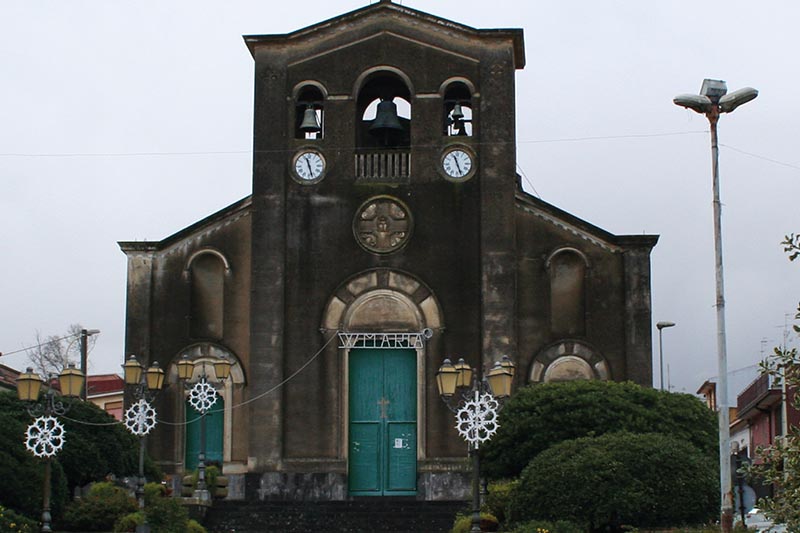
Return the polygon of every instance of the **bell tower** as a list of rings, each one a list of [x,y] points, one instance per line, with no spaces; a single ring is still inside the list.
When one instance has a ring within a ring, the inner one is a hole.
[[[433,375],[445,354],[460,353],[476,367],[505,355],[516,356],[514,217],[515,174],[514,71],[524,65],[522,30],[478,30],[387,1],[383,1],[289,34],[245,36],[245,41],[255,61],[254,155],[252,209],[251,380],[277,384],[320,348],[321,336],[346,330],[347,310],[341,323],[327,325],[324,310],[335,304],[349,310],[354,289],[347,280],[374,279],[371,308],[369,322],[358,327],[374,332],[402,332],[411,328],[395,303],[401,295],[419,309],[416,323],[434,332],[419,362],[419,458],[461,455],[459,443],[448,433],[425,433],[432,424],[450,426],[438,401]],[[347,455],[344,355],[331,343],[325,360],[305,370],[304,379],[287,384],[280,393],[252,402],[251,413],[264,420],[270,431],[253,431],[248,452],[259,469],[287,468],[285,464],[313,457],[333,460]],[[441,319],[429,324],[422,318],[434,302]],[[319,438],[306,438],[311,427]],[[416,280],[394,288],[401,279]],[[310,403],[320,406],[314,410],[302,409]]]

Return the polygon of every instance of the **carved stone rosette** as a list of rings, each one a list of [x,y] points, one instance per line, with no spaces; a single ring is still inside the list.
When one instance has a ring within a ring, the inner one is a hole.
[[[411,217],[408,208],[397,199],[387,196],[378,196],[370,199],[360,206],[353,221],[353,232],[358,243],[367,250],[374,253],[384,254],[394,252],[402,248],[409,240],[413,226]]]

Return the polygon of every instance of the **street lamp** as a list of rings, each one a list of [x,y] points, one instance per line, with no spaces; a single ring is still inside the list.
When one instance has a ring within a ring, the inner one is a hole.
[[[673,101],[675,104],[705,115],[710,124],[712,156],[713,198],[715,255],[716,287],[716,306],[718,366],[718,384],[717,397],[719,408],[719,428],[720,446],[719,450],[721,507],[721,515],[720,520],[723,532],[728,533],[732,530],[733,508],[729,453],[730,439],[728,401],[726,337],[725,333],[724,289],[721,226],[721,206],[719,190],[719,181],[717,125],[720,114],[733,112],[739,106],[752,100],[758,96],[758,90],[747,87],[727,94],[726,82],[720,80],[704,79],[699,95],[687,94],[676,96]]]
[[[664,392],[664,374],[663,355],[663,351],[662,330],[665,328],[673,327],[677,324],[667,321],[661,321],[656,324],[659,335],[659,348],[660,370],[660,390]]]
[[[50,496],[51,492],[51,458],[59,452],[65,441],[65,428],[55,417],[67,414],[71,405],[60,400],[51,386],[52,379],[48,379],[47,388],[42,402],[39,402],[39,397],[44,380],[29,367],[17,380],[17,393],[20,400],[27,403],[26,409],[31,416],[36,417],[26,430],[25,441],[26,448],[37,457],[45,458],[45,472],[43,484],[43,504],[41,532],[51,532]],[[85,380],[84,374],[71,363],[58,377],[61,396],[78,397]]]
[[[440,396],[450,410],[456,414],[456,427],[459,433],[468,443],[473,468],[472,491],[472,519],[471,532],[480,532],[480,462],[478,450],[481,442],[487,442],[498,429],[497,414],[502,407],[502,402],[510,396],[515,369],[515,365],[507,355],[496,362],[482,379],[462,358],[455,365],[448,359],[444,360],[436,375],[438,391]]]
[[[179,377],[189,390],[189,402],[200,415],[200,450],[198,456],[198,483],[193,496],[203,502],[210,501],[210,493],[207,487],[205,473],[205,455],[206,441],[205,428],[206,424],[205,415],[216,402],[217,398],[216,388],[218,384],[223,384],[229,377],[233,362],[225,356],[219,356],[213,360],[214,372],[218,383],[209,382],[206,372],[205,362],[202,362],[201,373],[197,382],[192,385],[188,382],[192,379],[194,364],[185,354],[177,364]]]
[[[156,426],[156,410],[151,404],[158,392],[163,388],[165,375],[164,371],[159,366],[157,361],[145,370],[143,366],[137,359],[135,355],[130,355],[129,359],[122,365],[125,385],[130,387],[132,396],[136,401],[125,411],[125,425],[131,432],[139,438],[139,467],[136,492],[139,507],[145,520],[136,527],[136,533],[149,533],[150,529],[144,509],[145,505],[144,496],[144,486],[145,482],[144,469],[145,442],[146,435]]]

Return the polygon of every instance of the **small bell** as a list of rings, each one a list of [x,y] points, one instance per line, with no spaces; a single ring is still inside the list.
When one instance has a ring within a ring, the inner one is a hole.
[[[316,133],[321,131],[320,125],[317,119],[317,115],[316,111],[312,105],[308,105],[304,112],[304,116],[302,121],[299,127],[299,130],[305,133]]]
[[[465,116],[463,112],[462,108],[460,104],[456,103],[453,108],[453,110],[451,114],[452,120],[457,121],[463,119]]]

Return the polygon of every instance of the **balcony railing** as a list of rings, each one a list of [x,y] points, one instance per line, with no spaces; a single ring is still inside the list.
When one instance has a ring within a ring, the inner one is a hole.
[[[411,159],[409,151],[402,151],[392,150],[390,151],[374,151],[355,153],[355,178],[357,182],[378,183],[409,183],[411,168]]]
[[[774,380],[773,376],[766,374],[762,374],[737,396],[737,408],[740,415],[744,414],[748,410],[750,409],[765,397],[770,391],[775,389]]]

